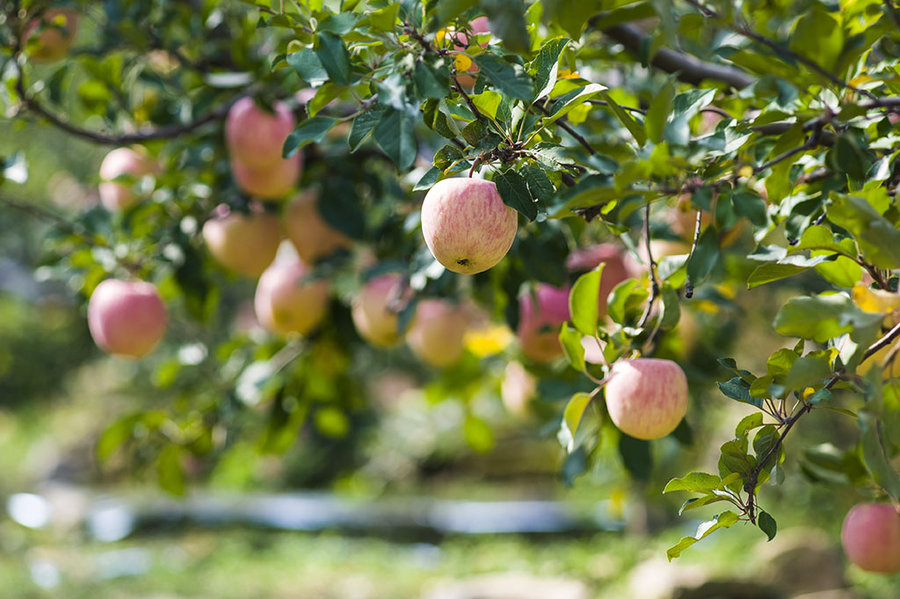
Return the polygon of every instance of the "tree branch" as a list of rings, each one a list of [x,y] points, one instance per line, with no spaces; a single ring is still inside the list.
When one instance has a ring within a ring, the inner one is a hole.
[[[691,55],[666,48],[660,48],[649,60],[649,64],[668,73],[677,73],[679,80],[695,85],[705,80],[710,80],[722,82],[735,89],[742,89],[754,83],[756,79],[743,71],[729,66],[705,62]],[[602,29],[603,34],[620,43],[631,53],[643,60],[650,36],[627,24],[622,24]],[[588,21],[588,26],[595,27],[600,17],[594,17]]]

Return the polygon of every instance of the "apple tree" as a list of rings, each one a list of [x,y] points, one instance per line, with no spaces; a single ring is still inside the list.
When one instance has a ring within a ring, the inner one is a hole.
[[[29,143],[3,156],[2,204],[6,213],[49,223],[42,274],[67,282],[85,304],[106,278],[152,282],[168,307],[166,339],[145,359],[160,405],[111,424],[97,446],[101,457],[120,452],[155,468],[165,489],[183,491],[185,456],[217,461],[237,439],[251,438],[265,451],[287,452],[303,429],[323,438],[347,438],[372,412],[365,381],[407,341],[433,394],[469,405],[476,394],[498,387],[497,372],[537,382],[539,418],[559,432],[568,480],[590,469],[605,447],[614,446],[632,477],[647,478],[653,439],[667,434],[682,444],[703,443],[691,426],[704,402],[738,401],[747,408],[710,472],[684,472],[656,493],[689,492],[681,511],[703,509],[713,518],[669,549],[669,559],[711,532],[745,521],[774,537],[776,506],[759,505],[759,490],[784,480],[786,460],[796,460],[808,476],[857,486],[860,500],[900,503],[900,363],[895,364],[899,331],[900,214],[896,141],[900,98],[900,8],[891,0],[794,1],[462,0],[43,1],[7,0],[0,11],[0,99],[13,141],[38,128],[111,152],[97,170],[101,202],[65,211],[20,196],[33,159]],[[740,301],[778,298],[772,329],[785,340],[755,372],[730,357],[729,319]],[[854,421],[858,440],[843,447],[787,449],[786,440],[815,411]],[[613,423],[670,409],[660,391],[684,376],[684,366],[692,389],[714,381],[717,393],[661,415],[663,427],[618,430]],[[696,305],[707,307],[718,342],[699,359],[687,346]],[[477,450],[491,447],[491,428],[468,406],[462,433]],[[232,326],[240,301],[249,299],[259,275],[255,316],[269,332]],[[607,410],[605,391],[615,383],[616,417]],[[661,369],[625,366],[658,357]],[[120,296],[118,310],[138,309]]]

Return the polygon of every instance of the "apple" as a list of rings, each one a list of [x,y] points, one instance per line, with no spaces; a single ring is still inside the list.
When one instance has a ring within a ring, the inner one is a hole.
[[[485,271],[499,262],[509,250],[516,236],[517,228],[517,214],[515,210],[503,203],[494,183],[490,181],[470,178],[451,178],[439,181],[429,190],[424,199],[421,211],[422,229],[426,244],[433,255],[446,269],[463,274],[474,274]]]
[[[459,360],[465,348],[464,337],[468,327],[469,320],[466,310],[461,306],[444,299],[429,298],[420,300],[416,306],[415,314],[406,336],[406,340],[412,351],[421,361],[433,367],[442,368],[452,365]]]
[[[850,509],[843,523],[841,534],[843,548],[850,561],[862,569],[872,572],[887,573],[900,573],[900,514],[895,506],[887,503],[856,504]]]
[[[222,266],[250,277],[259,277],[273,261],[277,253],[280,241],[280,227],[278,218],[273,214],[262,211],[252,211],[246,214],[232,211],[225,205],[220,205],[216,210],[214,216],[205,222],[202,228],[202,236],[210,253]]]
[[[71,9],[47,9],[39,18],[30,22],[25,29],[24,38],[27,42],[28,53],[31,60],[39,63],[56,61],[66,56],[74,41],[77,30],[79,14]]]
[[[469,56],[465,54],[469,44],[468,36],[462,32],[457,33],[454,28],[448,28],[445,33],[445,36],[454,41],[454,49],[458,52],[454,61],[457,71],[457,79],[462,86],[466,88],[470,88],[474,86],[479,68]],[[485,16],[481,16],[472,20],[470,24],[473,33],[478,34],[489,33],[489,19]],[[482,43],[480,47],[486,47],[488,43]]]
[[[261,325],[271,332],[279,334],[293,334],[306,335],[318,326],[324,318],[328,307],[329,297],[329,285],[325,279],[304,280],[311,274],[311,269],[294,254],[287,257],[279,256],[261,275],[258,282],[254,299],[254,306],[257,318]]]
[[[136,180],[148,175],[158,174],[159,170],[158,164],[149,156],[144,148],[139,145],[131,148],[125,147],[114,149],[106,155],[101,164],[99,172],[101,182],[98,189],[102,205],[111,212],[122,210],[136,203],[139,198],[132,190],[132,182],[114,182],[116,178],[126,176]]]
[[[537,395],[537,381],[525,368],[520,362],[512,361],[506,365],[501,383],[501,398],[506,410],[513,414],[522,415],[527,414],[529,402]]]
[[[606,315],[608,303],[608,296],[617,285],[637,274],[638,266],[624,249],[612,243],[603,243],[586,248],[575,250],[567,257],[566,264],[569,270],[574,272],[591,270],[604,263],[604,266],[601,277],[598,299],[600,318]]]
[[[137,280],[127,281],[112,279],[103,280],[95,289],[88,303],[88,324],[91,335],[100,348],[115,355],[130,358],[140,358],[151,352],[164,336],[167,322],[167,314],[165,306],[153,284]]]
[[[282,159],[282,148],[285,140],[295,127],[296,121],[289,107],[283,102],[277,102],[273,105],[274,114],[261,108],[249,97],[243,97],[234,103],[228,113],[225,124],[225,133],[226,145],[232,159],[255,171],[271,170],[274,164]]]
[[[405,281],[402,275],[395,273],[391,273],[378,276],[368,281],[363,287],[352,303],[351,313],[354,324],[361,337],[374,346],[386,348],[398,345],[401,340],[401,336],[398,330],[398,315],[395,304],[400,299],[405,290]]]
[[[287,159],[278,159],[264,168],[260,168],[249,166],[232,157],[230,163],[234,179],[239,188],[247,194],[263,200],[279,200],[283,198],[293,189],[302,169],[302,155],[298,153]]]
[[[688,388],[686,377],[680,366],[671,360],[648,358],[618,360],[610,370],[605,389],[607,407],[612,422],[623,432],[638,439],[649,440],[660,438],[674,431],[687,412]]]
[[[325,222],[317,208],[318,194],[313,190],[308,190],[301,193],[288,204],[284,213],[284,227],[288,238],[303,261],[311,264],[333,253],[339,249],[349,247],[351,243],[351,239]]]
[[[523,353],[527,358],[540,363],[549,363],[562,355],[563,351],[559,339],[560,325],[570,319],[569,298],[569,288],[559,288],[540,282],[536,287],[533,298],[531,293],[524,293],[518,297],[520,311],[517,333]]]

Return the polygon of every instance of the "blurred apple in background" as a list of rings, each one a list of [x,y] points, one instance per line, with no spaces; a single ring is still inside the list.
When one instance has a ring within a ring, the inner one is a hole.
[[[417,303],[414,316],[406,337],[407,342],[414,354],[426,364],[439,368],[447,367],[459,360],[465,348],[464,337],[468,327],[469,318],[464,307],[444,299],[426,298]]]
[[[404,277],[396,272],[378,276],[366,282],[352,303],[352,318],[359,335],[373,346],[386,348],[398,345],[402,338],[398,330],[399,322],[397,310],[407,287]]]
[[[281,231],[277,216],[257,208],[247,213],[232,211],[225,205],[219,205],[212,217],[203,224],[202,235],[211,255],[224,267],[250,277],[259,277],[275,258],[280,242]]]
[[[140,146],[124,147],[115,149],[108,153],[101,164],[99,172],[101,182],[98,189],[102,205],[111,212],[122,210],[134,204],[140,199],[133,189],[133,184],[143,176],[159,174],[159,166],[153,158],[149,156],[145,149]],[[113,180],[120,177],[129,179],[117,182]]]
[[[40,63],[57,61],[66,56],[72,46],[77,32],[79,16],[77,12],[71,9],[46,9],[40,17],[32,21],[27,25],[23,37],[26,41],[26,51],[30,59]]]
[[[131,358],[140,358],[151,352],[164,336],[167,322],[167,314],[165,306],[154,285],[143,281],[126,281],[107,278],[98,285],[91,296],[88,306],[88,321],[90,333],[99,347],[105,351],[119,356]]]
[[[257,318],[260,324],[272,333],[306,335],[316,328],[323,320],[327,311],[329,300],[329,285],[326,279],[307,279],[312,271],[294,252],[291,247],[290,251],[281,253],[260,277],[255,294],[254,305]]]
[[[517,334],[524,355],[535,362],[548,363],[561,356],[563,352],[559,339],[560,325],[570,319],[569,298],[569,288],[558,288],[540,282],[535,289],[533,298],[531,293],[524,293],[519,296],[520,313]]]
[[[295,197],[287,206],[284,213],[284,226],[286,234],[302,260],[309,264],[313,264],[320,259],[330,255],[339,249],[349,247],[352,243],[350,238],[329,225],[322,217],[317,206],[318,198],[318,192],[314,190],[305,190]]]

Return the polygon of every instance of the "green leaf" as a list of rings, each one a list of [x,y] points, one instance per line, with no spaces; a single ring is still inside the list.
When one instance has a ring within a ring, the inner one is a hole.
[[[717,383],[718,388],[725,396],[740,402],[749,404],[761,408],[763,404],[763,400],[752,396],[749,391],[751,385],[739,377],[735,377],[724,383]]]
[[[597,324],[599,316],[599,294],[601,277],[605,264],[601,263],[597,268],[578,277],[570,292],[569,303],[571,319],[576,329],[584,335],[593,336],[597,335]]]
[[[533,165],[529,165],[523,168],[524,175],[529,190],[532,196],[541,202],[550,202],[556,191],[552,183],[543,169]]]
[[[535,94],[534,101],[542,97],[548,95],[555,85],[557,80],[558,65],[559,57],[569,40],[565,38],[556,38],[547,41],[543,44],[538,55],[531,64],[529,70],[534,78]]]
[[[721,477],[717,475],[700,472],[693,472],[683,477],[670,479],[663,490],[663,494],[677,491],[704,492],[721,488]]]
[[[688,276],[693,284],[696,286],[712,271],[719,259],[719,243],[717,234],[714,228],[711,226],[705,229],[701,234],[696,247],[691,253],[686,263]]]
[[[392,2],[387,6],[378,10],[374,10],[367,15],[367,19],[374,30],[386,33],[394,32],[400,7],[400,3]]]
[[[789,48],[801,55],[811,59],[820,66],[827,71],[831,71],[843,48],[844,36],[841,26],[832,15],[827,12],[821,4],[813,4],[797,22],[793,31],[790,36]]]
[[[500,93],[490,90],[486,90],[479,94],[471,94],[470,98],[475,106],[485,115],[493,119],[497,117],[497,114],[503,101],[503,98]]]
[[[336,119],[316,116],[305,120],[299,124],[291,134],[286,139],[284,143],[282,153],[284,158],[288,158],[294,155],[298,149],[310,143],[317,143],[322,141],[330,129],[337,123]]]
[[[415,137],[414,130],[417,118],[406,112],[393,109],[388,109],[376,126],[373,133],[375,141],[394,162],[400,170],[407,170],[413,163],[417,154],[417,142]]]
[[[523,54],[530,51],[530,40],[525,20],[526,7],[523,0],[480,0],[480,4],[489,19],[491,32],[500,38],[506,48],[512,52]]]
[[[763,424],[763,417],[762,412],[754,412],[741,419],[735,430],[735,437],[738,438],[744,437],[750,430],[761,427]]]
[[[819,354],[810,354],[796,360],[790,370],[785,380],[785,386],[790,390],[796,390],[801,391],[808,387],[813,386],[832,374],[832,369],[826,356]]]
[[[620,456],[626,469],[635,479],[643,481],[649,480],[652,468],[652,459],[649,442],[634,438],[622,432],[619,437],[618,448]]]
[[[427,98],[442,99],[448,94],[450,85],[450,74],[448,69],[442,65],[439,69],[427,64],[423,61],[419,61],[416,65],[414,73],[414,80],[416,89],[420,96]]]
[[[549,21],[557,23],[574,39],[579,39],[587,21],[605,6],[598,0],[544,0],[545,16]]]
[[[581,392],[573,395],[566,405],[561,425],[560,438],[567,453],[572,453],[575,448],[574,438],[583,415],[593,396],[588,393]]]
[[[313,86],[318,86],[327,81],[329,76],[322,63],[314,50],[307,48],[300,51],[288,54],[287,59],[288,64],[296,71],[300,78]]]
[[[318,46],[315,52],[322,66],[327,73],[331,81],[340,85],[350,85],[353,81],[349,53],[341,38],[330,33],[322,32],[317,34]]]
[[[900,231],[865,200],[855,196],[832,193],[826,209],[826,215],[830,221],[851,233],[856,240],[865,259],[873,263],[880,268],[893,269],[900,266]]]
[[[486,453],[493,449],[495,442],[495,438],[492,429],[486,421],[478,417],[473,414],[469,413],[466,417],[464,425],[464,435],[467,443],[476,453]]]
[[[644,125],[636,120],[626,111],[620,106],[607,94],[603,94],[603,98],[614,113],[617,118],[629,131],[639,146],[643,146],[646,142],[647,136]]]
[[[880,321],[883,315],[863,313],[855,306],[850,298],[843,294],[823,294],[816,296],[792,297],[779,311],[773,324],[779,334],[813,340],[822,343],[851,331],[856,327],[863,328]]]
[[[181,464],[181,457],[182,451],[181,447],[173,444],[169,444],[164,447],[160,453],[156,461],[156,467],[159,486],[165,491],[174,495],[183,495],[185,491],[185,482],[183,470]]]
[[[683,537],[680,542],[668,549],[666,554],[669,561],[680,556],[682,552],[692,545],[706,537],[721,528],[727,528],[736,523],[739,519],[738,515],[729,510],[718,515],[713,519],[700,524],[694,537]]]
[[[549,123],[553,122],[563,117],[579,106],[588,101],[603,93],[607,88],[599,84],[592,83],[576,89],[556,99],[550,107],[548,115],[544,117],[544,122]]]
[[[860,440],[864,464],[874,480],[888,492],[894,500],[900,500],[900,474],[893,468],[886,451],[882,424],[876,415],[866,410],[860,410],[858,417],[858,421],[860,429]]]
[[[769,514],[763,510],[759,510],[757,517],[757,525],[767,536],[767,540],[770,541],[777,535],[777,524],[774,518]]]
[[[514,170],[507,171],[495,174],[493,180],[504,203],[513,208],[530,220],[533,221],[537,216],[537,207],[532,196],[528,189],[526,180]]]
[[[864,181],[868,170],[870,166],[870,162],[866,155],[854,136],[844,133],[838,135],[831,152],[830,157],[830,161],[831,165],[836,171],[844,173],[851,178],[857,181]]]
[[[356,117],[353,121],[349,135],[348,141],[351,152],[355,152],[365,140],[383,117],[387,110],[385,106],[375,105]]]
[[[664,129],[668,118],[672,111],[675,89],[674,82],[670,80],[653,96],[644,121],[644,126],[646,130],[648,138],[653,142],[657,144],[662,141]]]
[[[823,256],[815,260],[810,260],[800,256],[789,256],[777,262],[768,262],[761,265],[754,270],[747,279],[747,288],[752,289],[761,285],[787,278],[806,271],[817,264],[822,262],[828,258]]]
[[[485,53],[475,57],[475,61],[481,72],[491,83],[496,89],[513,98],[527,102],[531,102],[534,92],[533,82],[521,65],[509,63],[495,55]]]
[[[563,324],[560,331],[559,338],[566,357],[569,363],[577,370],[584,372],[586,368],[584,355],[585,351],[582,345],[582,336],[578,331],[567,324]]]

